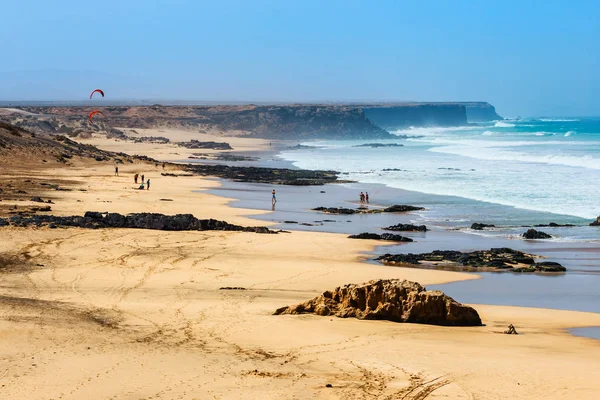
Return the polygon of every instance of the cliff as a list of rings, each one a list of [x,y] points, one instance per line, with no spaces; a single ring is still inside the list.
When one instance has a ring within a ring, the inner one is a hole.
[[[0,109],[0,119],[35,133],[60,134],[75,136],[97,133],[118,137],[123,134],[116,127],[129,128],[183,129],[201,132],[214,131],[227,136],[241,135],[261,138],[285,140],[328,139],[382,139],[394,137],[387,131],[411,127],[454,126],[466,125],[468,121],[482,121],[501,119],[489,103],[477,102],[457,103],[425,103],[337,104],[333,105],[307,104],[273,105],[224,105],[202,106],[193,105],[111,106],[100,107],[74,106],[23,106],[18,109]],[[93,124],[89,124],[87,116],[95,108],[101,110],[104,115],[95,119]]]
[[[367,117],[373,123],[387,130],[396,130],[411,127],[446,126],[458,126],[467,124],[467,118],[465,106],[457,103],[403,103],[405,104],[373,105],[363,105],[362,107]]]
[[[497,114],[494,106],[486,102],[467,102],[463,103],[459,103],[465,106],[467,115],[468,122],[485,122],[497,120],[502,120],[503,118]]]
[[[154,106],[117,107],[97,107],[105,116],[96,119],[94,124],[88,124],[87,114],[93,110],[89,107],[23,107],[34,115],[15,114],[9,121],[19,126],[36,132],[77,134],[97,132],[111,132],[111,127],[134,128],[160,128],[183,129],[200,131],[209,130],[219,130],[225,134],[251,136],[260,138],[297,140],[321,138],[334,139],[379,139],[392,137],[388,132],[367,119],[363,110],[355,106],[305,105],[257,106],[253,105],[235,106]]]

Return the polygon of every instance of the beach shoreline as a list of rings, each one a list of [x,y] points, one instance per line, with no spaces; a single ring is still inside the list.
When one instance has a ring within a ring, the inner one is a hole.
[[[444,376],[444,384],[433,388],[428,398],[504,398],[591,398],[600,388],[594,378],[600,349],[596,341],[571,335],[566,329],[600,324],[600,314],[517,307],[475,305],[485,324],[481,327],[458,328],[310,316],[271,316],[278,307],[300,303],[336,286],[379,278],[407,279],[430,285],[477,278],[472,274],[377,265],[363,261],[381,242],[346,239],[346,234],[298,231],[273,235],[221,231],[171,232],[135,229],[2,228],[1,252],[24,251],[33,262],[24,274],[4,274],[0,350],[9,364],[1,379],[2,389],[10,398],[87,397],[133,396],[238,398],[245,397],[347,398],[399,396],[412,388],[418,392]],[[70,181],[78,190],[42,193],[53,199],[52,215],[82,215],[85,211],[182,213],[253,227],[269,210],[241,209],[231,206],[236,197],[215,195],[221,181],[193,176],[161,176],[162,168],[140,163],[122,165],[116,178],[111,163],[75,165],[71,167],[22,172],[18,178],[50,176]],[[145,173],[153,182],[149,191],[134,190],[133,173]],[[137,143],[117,143],[121,152],[141,151]],[[520,336],[500,334],[510,324],[517,326]],[[242,287],[247,290],[223,291],[220,287]],[[157,148],[155,154],[167,154],[173,150]],[[272,222],[260,220],[261,225],[273,226]]]

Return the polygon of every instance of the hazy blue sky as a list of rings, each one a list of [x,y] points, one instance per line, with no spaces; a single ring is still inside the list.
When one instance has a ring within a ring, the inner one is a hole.
[[[109,1],[32,1],[4,1],[0,9],[0,100],[84,100],[92,88],[102,87],[109,98],[263,101],[416,100],[422,101],[489,100],[504,116],[565,115],[600,115],[600,1],[458,1],[350,1],[319,0],[227,1],[133,0]]]

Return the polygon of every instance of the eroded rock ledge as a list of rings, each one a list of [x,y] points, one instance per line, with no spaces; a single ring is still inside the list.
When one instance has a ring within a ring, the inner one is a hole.
[[[407,231],[420,232],[424,232],[428,231],[427,227],[424,225],[402,224],[397,224],[395,225],[389,226],[381,229],[384,229],[382,230],[397,231]]]
[[[281,308],[275,311],[275,315],[288,314],[301,314],[310,313],[323,316],[334,316],[342,318],[354,318],[372,320],[387,320],[397,322],[417,323],[450,326],[478,326],[482,324],[481,320],[476,310],[470,307],[459,303],[442,292],[435,290],[428,290],[418,283],[405,280],[393,279],[389,280],[374,280],[361,284],[349,284],[335,288],[333,291],[326,291],[321,295],[309,301],[293,306]]]
[[[252,182],[300,186],[319,185],[323,185],[329,183],[340,183],[349,181],[344,181],[338,180],[338,174],[336,171],[304,170],[296,170],[280,168],[254,167],[231,166],[225,165],[202,165],[194,164],[183,166],[184,170],[203,176],[214,176],[240,182]]]
[[[419,207],[408,205],[395,205],[382,209],[374,209],[370,210],[365,208],[352,209],[340,207],[320,207],[314,208],[311,210],[321,212],[329,214],[344,214],[348,215],[355,214],[363,214],[389,212],[393,213],[398,212],[408,212],[413,211],[424,210],[424,207]]]
[[[395,265],[400,264],[442,269],[477,270],[521,272],[565,272],[567,269],[560,264],[555,262],[536,262],[535,259],[540,257],[508,248],[493,248],[489,250],[482,250],[465,253],[457,251],[445,251],[437,250],[430,253],[412,254],[385,254],[375,259],[387,265]]]
[[[47,226],[51,228],[68,227],[76,227],[92,229],[107,228],[130,228],[175,231],[200,231],[211,230],[238,231],[262,233],[278,233],[265,227],[246,227],[230,224],[226,222],[212,219],[199,219],[190,214],[167,215],[156,213],[136,213],[125,215],[117,213],[105,213],[88,211],[82,216],[60,216],[42,215],[24,216],[16,215],[6,219],[0,217],[0,226],[15,226],[19,227],[38,226],[36,227]]]
[[[385,241],[402,242],[413,242],[413,239],[399,235],[395,234],[388,233],[378,234],[374,233],[370,233],[364,232],[366,233],[362,233],[348,236],[348,238],[355,239],[381,240]]]

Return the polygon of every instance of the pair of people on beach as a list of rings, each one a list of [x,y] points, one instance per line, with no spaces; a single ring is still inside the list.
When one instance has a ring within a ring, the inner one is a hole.
[[[149,190],[150,186],[150,180],[149,178],[146,182],[146,190]],[[141,184],[138,189],[140,190],[144,190],[144,182],[142,179]]]
[[[369,201],[369,195],[367,191],[366,193],[360,192],[360,203],[362,204],[367,203],[368,205]]]

